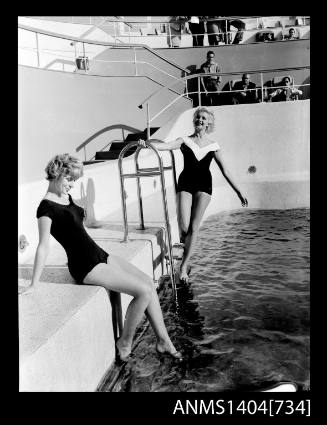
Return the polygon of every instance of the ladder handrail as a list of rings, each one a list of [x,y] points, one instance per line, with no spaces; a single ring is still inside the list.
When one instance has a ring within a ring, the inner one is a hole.
[[[115,43],[86,39],[80,38],[43,30],[21,24],[18,24],[18,28],[35,33],[57,38],[65,39],[70,41],[79,42],[85,44],[90,44],[119,49],[125,49],[136,48],[143,49],[148,51],[155,56],[159,58],[169,64],[188,74],[192,71],[182,67],[178,64],[171,60],[163,56],[148,46],[144,44],[140,44],[126,43],[119,45]]]
[[[138,159],[139,153],[143,148],[137,141],[133,141],[123,148],[118,157],[118,163],[120,179],[121,195],[123,213],[124,227],[124,237],[123,242],[128,241],[128,229],[127,210],[124,183],[124,178],[137,178],[137,186],[139,207],[140,223],[140,227],[143,231],[145,229],[144,225],[143,206],[142,196],[140,182],[140,177],[147,177],[160,176],[165,219],[168,242],[168,255],[170,266],[170,276],[175,297],[176,297],[176,289],[174,265],[172,247],[171,229],[170,225],[165,182],[164,171],[171,168],[173,171],[175,190],[176,190],[176,174],[174,157],[172,151],[170,151],[172,162],[171,167],[164,167],[162,159],[157,149],[148,142],[146,142],[146,147],[153,150],[158,160],[159,167],[150,171],[146,167],[146,173],[142,172],[142,168],[139,167]],[[137,145],[134,158],[136,169],[135,173],[124,174],[122,164],[124,155],[127,151]]]

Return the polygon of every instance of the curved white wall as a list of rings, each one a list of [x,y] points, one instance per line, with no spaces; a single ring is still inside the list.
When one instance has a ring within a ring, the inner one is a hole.
[[[215,114],[216,129],[209,137],[220,144],[226,164],[240,187],[249,200],[249,207],[266,209],[305,207],[309,206],[309,175],[310,165],[309,156],[310,100],[303,101],[218,107],[212,108]],[[90,219],[100,220],[112,212],[121,210],[121,201],[119,175],[117,160],[86,167],[84,177],[77,182],[71,196],[87,207]],[[38,238],[35,215],[37,207],[47,188],[46,179],[19,185],[19,233],[26,236],[30,244],[25,252],[20,254],[20,261],[24,261],[33,256]],[[213,161],[211,167],[213,178],[213,197],[205,216],[221,210],[240,207],[239,201]],[[193,133],[192,118],[195,109],[190,109],[168,121],[154,136],[167,141],[186,135]],[[154,184],[158,178],[142,180],[143,197],[160,190],[160,184]],[[127,203],[135,201],[137,195],[135,181],[126,181]],[[140,166],[153,166],[153,154],[145,150],[140,156]],[[181,151],[175,151],[177,174],[181,171],[183,164]],[[133,155],[125,160],[126,171],[134,169]],[[164,164],[170,164],[169,153],[163,152]],[[167,187],[172,185],[171,173],[167,173],[166,179]],[[253,174],[248,172],[248,167],[254,165],[257,171]]]

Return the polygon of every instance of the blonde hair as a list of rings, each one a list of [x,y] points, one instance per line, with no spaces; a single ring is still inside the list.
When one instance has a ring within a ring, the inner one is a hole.
[[[54,180],[59,178],[63,176],[70,176],[77,179],[83,175],[83,164],[78,158],[74,157],[67,153],[62,154],[57,154],[54,158],[50,160],[45,169],[46,175],[47,173],[46,180]]]
[[[211,133],[214,131],[215,125],[215,117],[213,113],[208,109],[205,107],[200,107],[196,109],[193,116],[193,124],[195,124],[195,120],[198,114],[201,113],[205,113],[207,114],[209,118],[209,122],[208,127],[206,131],[207,133]]]

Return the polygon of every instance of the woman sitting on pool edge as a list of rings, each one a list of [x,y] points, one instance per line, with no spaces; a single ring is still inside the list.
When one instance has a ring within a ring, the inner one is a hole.
[[[181,353],[177,351],[169,337],[165,326],[157,293],[151,278],[123,258],[106,252],[96,244],[86,231],[83,224],[84,210],[74,203],[69,191],[74,186],[74,181],[83,175],[83,165],[78,159],[68,154],[54,156],[45,169],[49,183],[48,189],[37,210],[39,233],[39,241],[36,253],[31,284],[26,293],[37,286],[42,272],[49,249],[49,238],[50,234],[62,245],[67,254],[69,271],[76,283],[102,286],[107,290],[125,293],[134,297],[127,308],[122,334],[116,343],[119,356],[121,360],[126,361],[130,354],[136,328],[145,312],[157,337],[156,349],[159,354],[168,354],[178,360],[182,359]]]
[[[209,169],[212,159],[214,159],[226,180],[235,192],[241,201],[243,208],[248,205],[247,199],[243,196],[233,180],[225,165],[222,157],[221,150],[217,142],[210,140],[207,135],[214,131],[214,114],[205,107],[200,107],[194,112],[193,119],[194,131],[192,135],[182,138],[180,137],[173,141],[167,143],[157,139],[151,139],[147,141],[158,150],[168,150],[181,149],[184,159],[184,168],[179,176],[177,189],[178,205],[178,219],[181,233],[180,238],[181,242],[185,244],[184,256],[181,263],[180,272],[180,279],[186,282],[188,281],[187,267],[191,256],[193,252],[199,228],[205,211],[211,199],[212,191],[212,177]],[[141,140],[138,142],[141,146],[146,147],[145,141]]]

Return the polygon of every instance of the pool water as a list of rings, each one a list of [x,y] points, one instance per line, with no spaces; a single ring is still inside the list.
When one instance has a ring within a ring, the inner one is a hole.
[[[178,286],[178,306],[174,302],[171,288],[167,284],[161,292],[160,298],[168,331],[175,344],[184,353],[184,361],[180,364],[167,357],[159,357],[155,351],[155,339],[152,329],[148,328],[135,350],[132,359],[125,367],[113,391],[189,392],[242,391],[255,391],[282,380],[296,382],[300,391],[309,390],[309,343],[310,318],[309,313],[309,261],[310,251],[309,240],[310,214],[309,209],[275,210],[242,210],[225,212],[209,217],[202,225],[193,257],[189,284]]]

